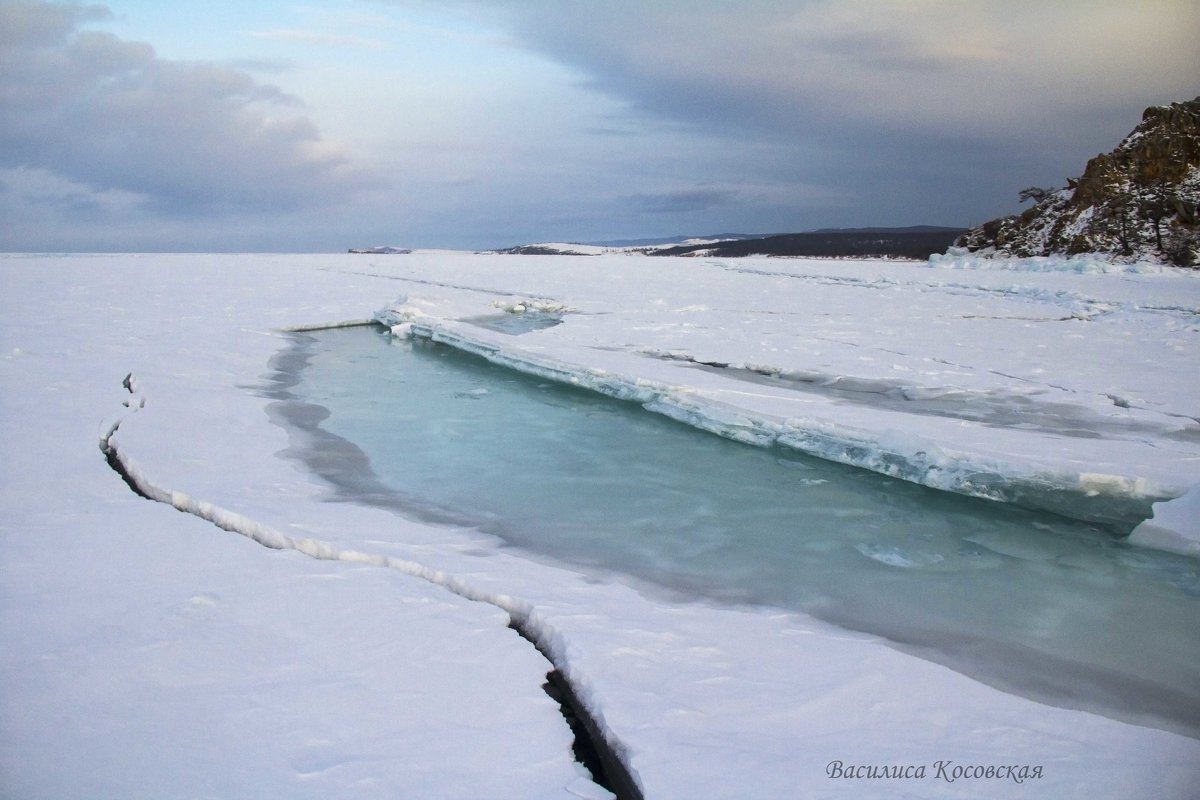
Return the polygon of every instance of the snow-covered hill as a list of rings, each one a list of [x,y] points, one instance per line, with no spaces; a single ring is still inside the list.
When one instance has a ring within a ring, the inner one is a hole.
[[[1021,198],[1034,201],[1034,206],[1018,215],[992,220],[968,231],[956,244],[974,252],[1021,257],[1087,253],[1109,253],[1119,260],[1160,262],[1192,267],[1200,265],[1200,220],[1196,214],[1200,198],[1200,96],[1191,101],[1147,108],[1141,123],[1112,151],[1089,160],[1082,176],[1058,191],[1032,187],[1021,192]]]

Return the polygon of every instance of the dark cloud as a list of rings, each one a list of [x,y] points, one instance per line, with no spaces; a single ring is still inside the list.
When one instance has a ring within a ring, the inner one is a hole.
[[[806,207],[823,224],[841,215],[847,224],[940,222],[964,225],[1015,206],[1017,189],[1027,183],[1063,183],[1097,152],[1111,148],[1137,121],[1144,106],[1193,97],[1200,55],[1192,40],[1200,26],[1200,7],[1192,1],[1136,3],[1114,0],[963,2],[956,0],[845,2],[838,0],[728,0],[569,2],[558,0],[446,0],[507,28],[516,44],[571,67],[581,85],[625,101],[634,114],[684,123],[697,135],[722,137],[729,142],[730,163],[742,153],[742,168],[756,179],[793,180],[857,194],[855,208]],[[729,182],[731,176],[710,174],[713,164],[695,164],[696,181]]]
[[[201,62],[175,62],[159,58],[151,45],[123,40],[108,33],[80,29],[88,22],[108,16],[103,7],[6,0],[0,1],[1,97],[5,120],[0,132],[0,168],[42,171],[71,185],[70,197],[83,191],[140,198],[144,210],[175,215],[294,209],[344,198],[370,184],[340,151],[322,138],[314,123],[299,111],[301,102],[237,69]]]
[[[966,3],[955,0],[844,2],[837,0],[700,0],[652,3],[630,0],[588,4],[550,0],[490,0],[486,5],[522,44],[577,68],[591,85],[655,110],[709,125],[755,125],[801,133],[820,120],[877,125],[892,130],[935,128],[1002,138],[1018,127],[1053,125],[1021,111],[1050,111],[1061,117],[1096,104],[1151,102],[1158,93],[1181,96],[1193,93],[1200,55],[1190,44],[1200,24],[1200,8],[1187,1],[1131,4],[1122,0],[1080,0],[1049,4],[1032,0]]]
[[[6,0],[0,7],[4,24],[0,29],[0,45],[5,48],[7,58],[8,47],[18,47],[48,45],[55,43],[81,23],[103,20],[113,18],[110,10],[101,5],[84,5],[72,2],[55,4],[25,0]]]

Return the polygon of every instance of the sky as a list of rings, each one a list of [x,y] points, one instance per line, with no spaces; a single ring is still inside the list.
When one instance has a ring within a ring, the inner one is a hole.
[[[593,241],[723,233],[780,233],[832,227],[933,225],[966,226],[1020,210],[1017,192],[1028,186],[1060,187],[1136,125],[1144,108],[1200,95],[1200,5],[1191,0],[975,0],[315,0],[306,3],[277,0],[116,0],[88,3],[0,0],[0,251],[336,251],[374,245],[476,249],[546,241]]]

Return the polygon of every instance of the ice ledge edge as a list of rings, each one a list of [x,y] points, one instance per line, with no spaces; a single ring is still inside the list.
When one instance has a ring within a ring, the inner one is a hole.
[[[464,323],[425,315],[411,306],[394,306],[376,313],[373,319],[399,338],[415,337],[441,343],[507,368],[639,404],[651,411],[732,440],[763,447],[778,446],[940,490],[1049,512],[1103,526],[1119,534],[1127,534],[1152,515],[1154,506],[1186,494],[1188,484],[1164,485],[1144,477],[1057,469],[1015,460],[1003,460],[944,447],[924,437],[893,430],[878,432],[861,430],[823,418],[775,418],[706,398],[682,387],[601,370],[504,345],[469,331]],[[1130,543],[1182,552],[1177,547],[1163,546],[1164,536],[1143,535]]]

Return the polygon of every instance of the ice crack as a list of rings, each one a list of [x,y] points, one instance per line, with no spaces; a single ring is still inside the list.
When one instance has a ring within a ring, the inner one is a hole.
[[[570,723],[572,715],[583,724],[571,726],[577,737],[585,736],[591,740],[580,744],[577,749],[596,756],[592,763],[580,759],[589,770],[599,764],[602,770],[593,773],[593,781],[613,792],[618,800],[643,800],[640,785],[630,764],[627,747],[617,739],[598,710],[587,706],[579,682],[564,654],[566,649],[559,635],[537,612],[529,602],[511,596],[483,591],[458,576],[412,561],[374,553],[339,548],[318,539],[290,537],[269,526],[235,512],[193,497],[184,492],[161,487],[151,481],[121,448],[116,437],[122,423],[127,417],[145,406],[145,399],[131,373],[122,382],[129,395],[122,404],[128,409],[105,427],[99,441],[99,447],[109,465],[136,494],[146,499],[166,504],[211,523],[222,530],[239,534],[271,549],[296,551],[317,560],[338,561],[393,570],[431,583],[468,600],[491,605],[507,613],[510,627],[539,651],[553,667],[547,674],[548,694],[568,706],[564,713]]]

